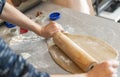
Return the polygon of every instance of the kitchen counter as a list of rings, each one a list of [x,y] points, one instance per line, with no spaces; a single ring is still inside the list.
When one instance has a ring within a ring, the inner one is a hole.
[[[57,11],[61,13],[61,17],[60,19],[55,22],[57,22],[62,25],[65,30],[72,34],[77,34],[88,35],[96,37],[105,41],[115,48],[120,54],[120,24],[112,21],[101,18],[95,16],[91,16],[77,12],[71,10],[63,7],[58,6],[48,2],[49,3],[43,3],[29,11],[25,13],[25,14],[31,18],[34,18],[37,11],[44,11],[45,14],[48,15],[52,12]],[[24,43],[15,43],[15,45],[10,45],[13,50],[17,53],[23,55],[23,56],[28,58],[25,58],[39,70],[45,71],[52,74],[67,74],[69,73],[65,71],[54,62],[50,55],[47,46],[45,38],[39,37],[30,32],[29,33],[24,35],[30,37],[30,36],[34,36],[36,37],[31,37],[34,39],[27,41],[22,42]],[[118,76],[119,77],[120,75],[120,69],[119,67]],[[46,18],[44,22],[46,22],[50,21]],[[28,39],[30,38],[25,37]],[[120,58],[119,59],[120,61]]]

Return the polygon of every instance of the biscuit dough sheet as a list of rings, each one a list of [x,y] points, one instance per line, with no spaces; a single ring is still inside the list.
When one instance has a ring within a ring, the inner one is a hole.
[[[97,38],[89,36],[80,35],[76,35],[65,33],[65,35],[71,39],[73,41],[79,46],[85,50],[88,54],[98,61],[98,63],[108,60],[115,59],[117,59],[118,55],[117,51],[108,44],[105,42]],[[59,47],[55,45],[54,41],[51,39],[47,41],[49,51],[52,57],[57,64],[65,70],[71,73],[83,73],[83,72],[70,58],[65,54],[64,53]]]

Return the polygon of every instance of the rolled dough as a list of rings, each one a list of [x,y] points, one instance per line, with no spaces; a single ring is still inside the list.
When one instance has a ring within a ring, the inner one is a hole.
[[[108,60],[113,59],[117,59],[118,55],[117,51],[115,49],[105,42],[97,38],[90,36],[80,35],[76,35],[65,33],[65,35],[75,42],[77,45],[84,49],[87,53],[98,61],[98,63]],[[60,48],[56,46],[53,40],[51,39],[52,40],[48,40],[47,42],[49,50],[50,53],[55,62],[62,67],[62,68],[71,73],[83,73],[83,72],[70,58],[65,54],[64,53]]]

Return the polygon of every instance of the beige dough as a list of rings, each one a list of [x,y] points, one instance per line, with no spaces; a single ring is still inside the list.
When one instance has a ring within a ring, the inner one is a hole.
[[[101,40],[100,40],[97,38],[89,36],[79,35],[74,35],[66,33],[64,34],[67,36],[72,40],[78,45],[86,51],[86,52],[100,63],[101,62],[112,59],[117,59],[118,54],[117,51],[105,42]],[[52,39],[48,41],[47,42],[49,50],[50,53],[55,62],[62,67],[62,68],[71,73],[83,73],[83,72],[70,58],[66,55],[65,55],[63,51],[56,46]]]

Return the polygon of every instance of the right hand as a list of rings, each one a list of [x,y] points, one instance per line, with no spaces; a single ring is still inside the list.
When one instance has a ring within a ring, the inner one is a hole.
[[[117,77],[117,69],[119,65],[118,61],[113,61],[115,60],[111,61],[107,61],[99,64],[95,66],[92,70],[88,72],[87,77]]]
[[[45,38],[49,38],[53,36],[53,34],[59,31],[65,32],[64,31],[61,25],[53,21],[50,22],[50,23],[43,27],[42,28],[39,35]]]

